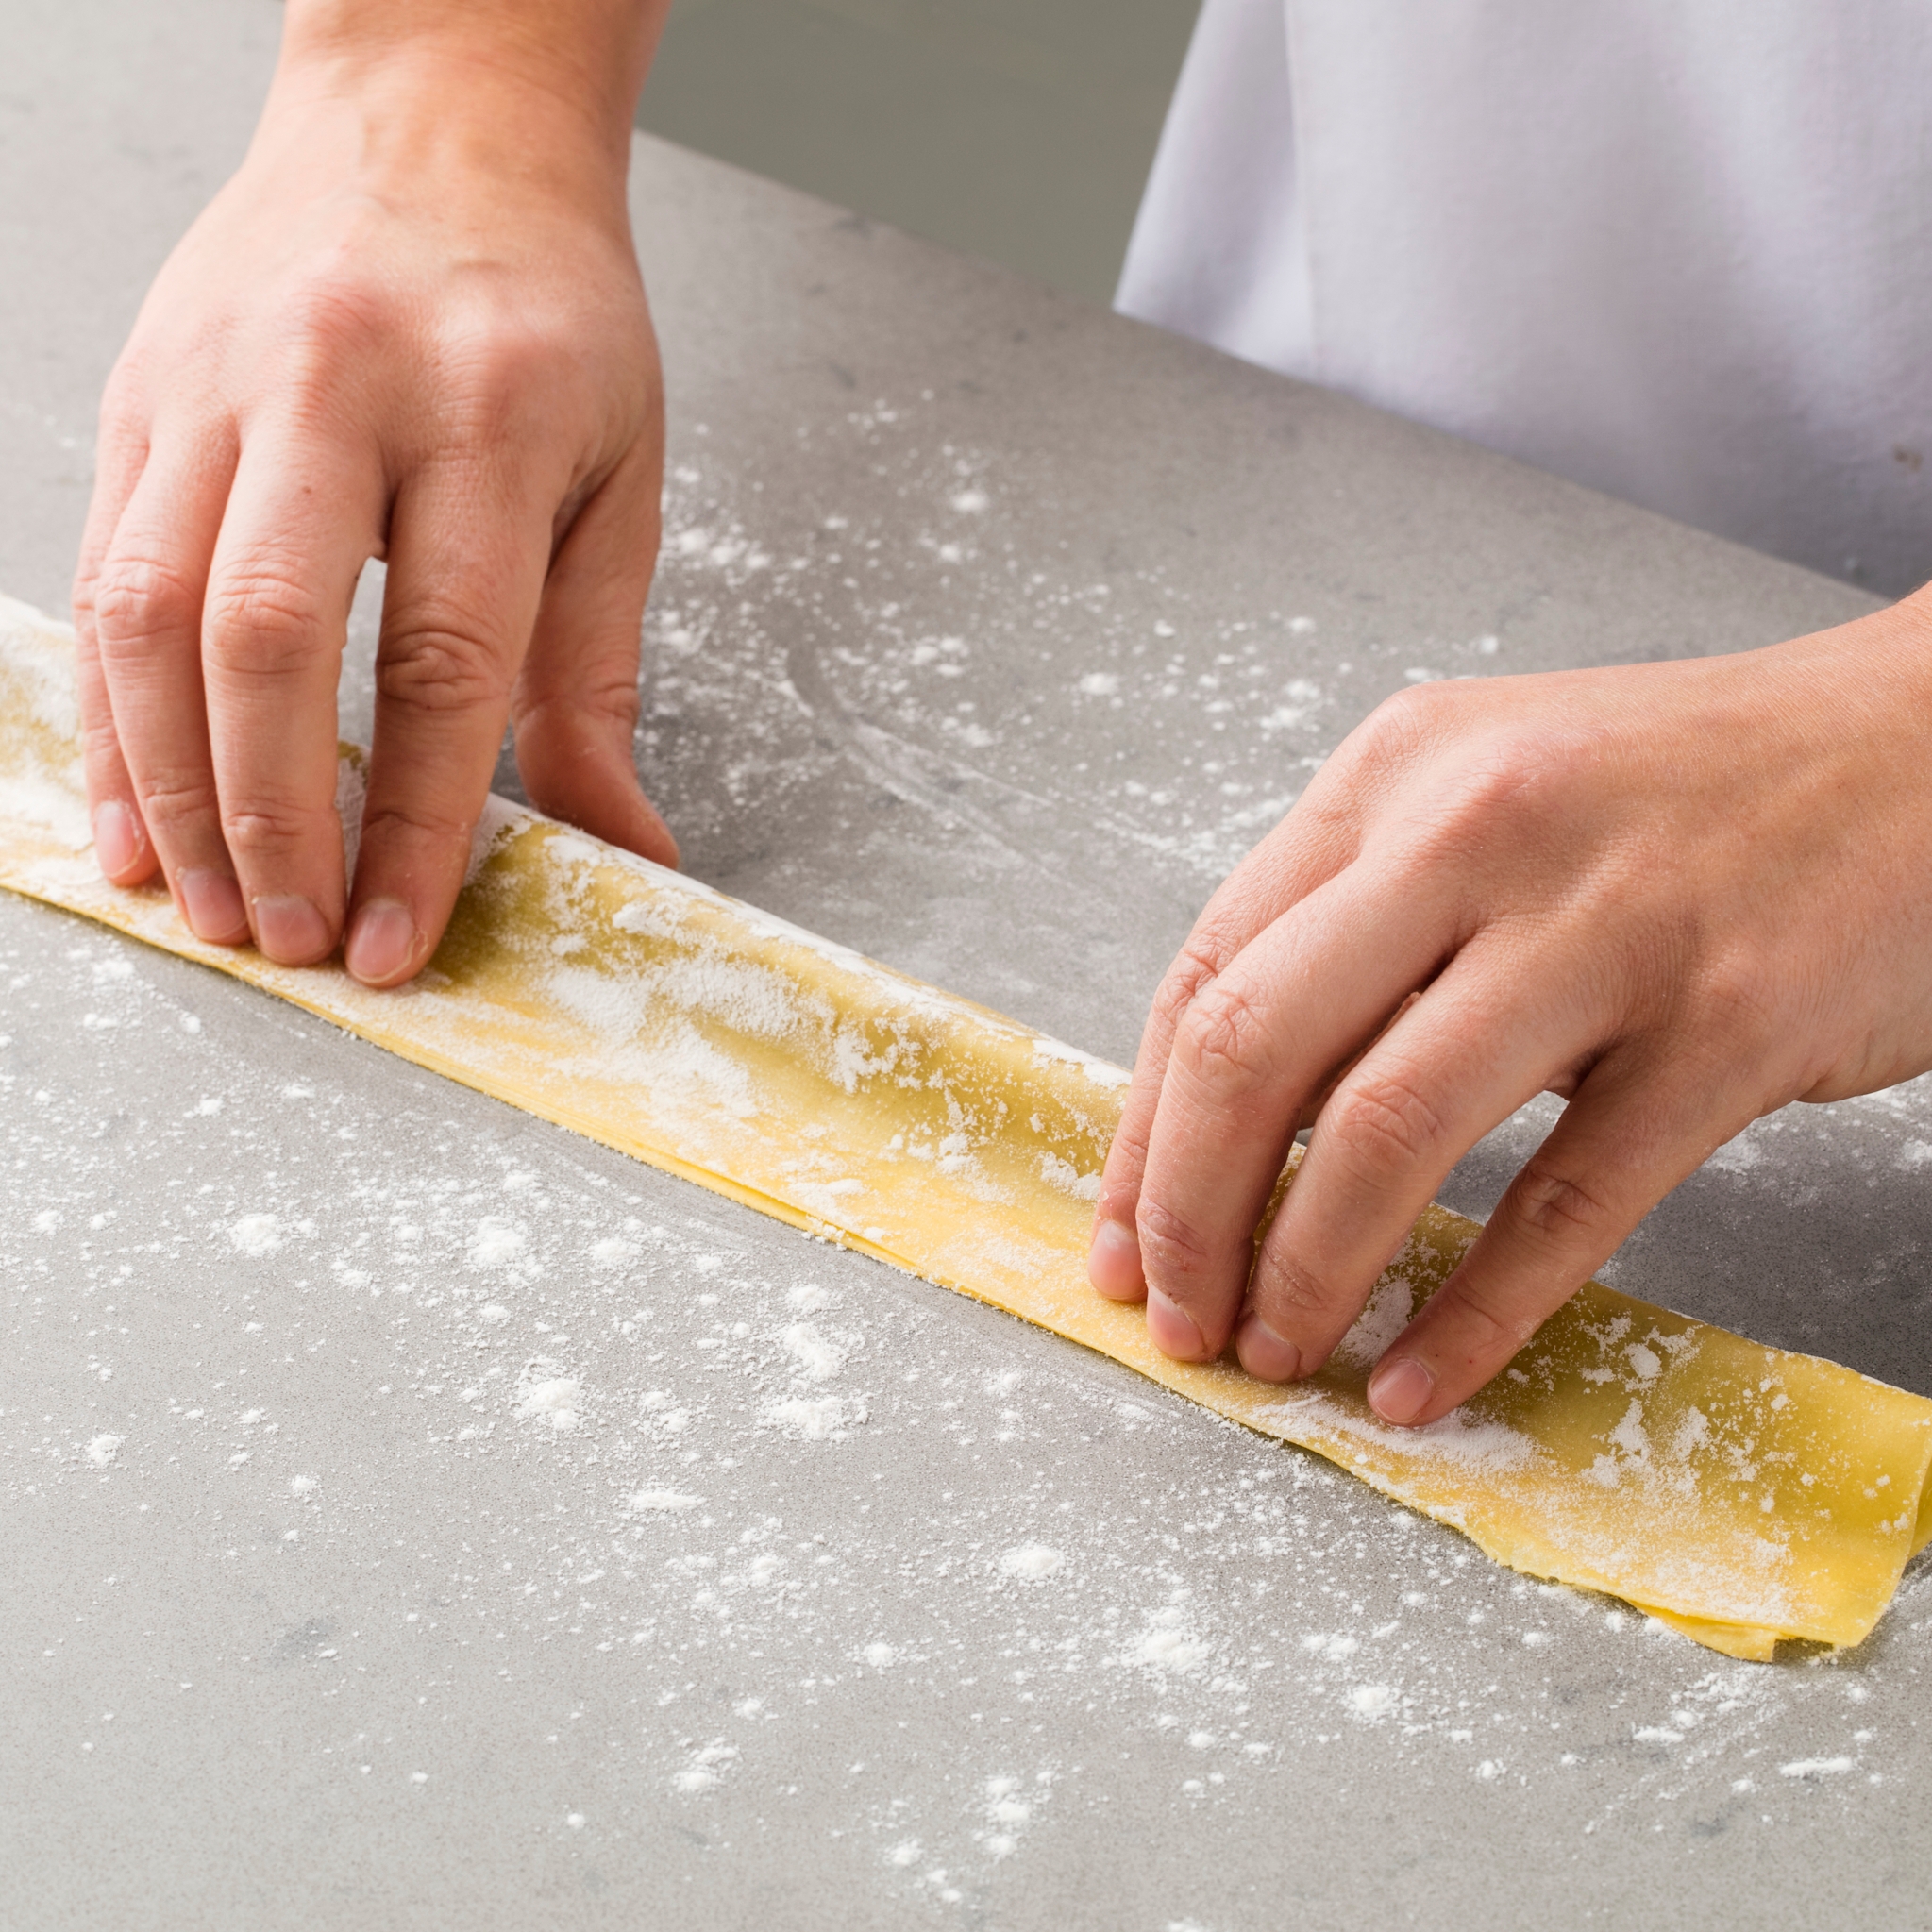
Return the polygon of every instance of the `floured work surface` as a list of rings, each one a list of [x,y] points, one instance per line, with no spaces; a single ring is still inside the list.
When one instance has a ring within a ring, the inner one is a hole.
[[[160,889],[125,893],[101,881],[87,847],[69,637],[19,606],[0,604],[0,882],[253,983],[413,1061],[628,1153],[1081,1341],[1235,1421],[1322,1453],[1389,1495],[1459,1529],[1512,1568],[1621,1596],[1717,1651],[1766,1659],[1780,1638],[1856,1644],[1882,1615],[1907,1561],[1931,1532],[1932,1403],[1815,1358],[1766,1348],[1590,1284],[1551,1320],[1496,1385],[1424,1431],[1390,1430],[1367,1407],[1366,1373],[1474,1236],[1475,1223],[1437,1208],[1426,1213],[1329,1367],[1290,1390],[1256,1383],[1233,1366],[1176,1364],[1150,1346],[1140,1310],[1104,1302],[1086,1285],[1084,1258],[1092,1199],[1127,1075],[1017,1025],[529,813],[494,802],[472,877],[431,968],[405,992],[370,993],[334,966],[295,970],[193,940]],[[344,754],[344,820],[358,809],[360,755]]]

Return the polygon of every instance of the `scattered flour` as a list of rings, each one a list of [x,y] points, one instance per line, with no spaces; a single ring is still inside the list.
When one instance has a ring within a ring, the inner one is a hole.
[[[1362,1371],[1370,1370],[1412,1319],[1414,1292],[1412,1284],[1403,1276],[1390,1274],[1378,1285],[1361,1314],[1335,1350],[1335,1358],[1345,1366]]]
[[[840,1441],[866,1420],[866,1404],[858,1399],[826,1396],[815,1398],[796,1397],[781,1400],[770,1405],[764,1414],[765,1421],[807,1441]]]
[[[498,1216],[486,1216],[479,1222],[470,1245],[468,1259],[472,1266],[482,1268],[501,1268],[516,1260],[528,1248],[528,1236],[524,1229],[513,1221]]]
[[[1041,1153],[1039,1165],[1042,1177],[1051,1185],[1077,1198],[1090,1201],[1098,1199],[1102,1178],[1099,1170],[1084,1175],[1071,1163],[1050,1151]]]
[[[827,1339],[814,1327],[804,1322],[786,1327],[779,1338],[802,1373],[811,1380],[822,1381],[835,1377],[844,1366],[846,1358],[845,1351]]]
[[[1162,1673],[1184,1676],[1198,1672],[1210,1661],[1209,1647],[1185,1626],[1184,1613],[1177,1606],[1170,1605],[1151,1615],[1148,1626],[1127,1655],[1130,1661]]]
[[[573,1432],[580,1426],[584,1393],[578,1378],[545,1374],[544,1370],[555,1365],[543,1361],[532,1365],[519,1385],[517,1417],[545,1420],[558,1434]]]
[[[715,1790],[722,1782],[725,1772],[740,1756],[737,1747],[722,1742],[714,1742],[693,1753],[682,1769],[672,1775],[671,1784],[674,1790],[683,1796],[700,1796]]]

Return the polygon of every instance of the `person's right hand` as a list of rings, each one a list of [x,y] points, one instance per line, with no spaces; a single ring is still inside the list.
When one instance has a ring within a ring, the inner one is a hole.
[[[1101,1294],[1146,1302],[1149,1336],[1173,1358],[1212,1362],[1230,1344],[1250,1374],[1281,1384],[1316,1374],[1355,1322],[1419,1215],[1475,1142],[1542,1090],[1570,1102],[1442,1287],[1386,1346],[1366,1395],[1385,1422],[1435,1423],[1493,1378],[1672,1188],[1752,1121],[1792,1101],[1840,1101],[1932,1070],[1932,773],[1924,745],[1932,702],[1932,589],[1840,628],[1736,655],[1414,686],[1380,706],[1327,760],[1292,812],[1217,891],[1157,994],[1099,1195],[1088,1272]],[[1254,1240],[1298,1125],[1314,1132],[1278,1216]]]
[[[345,934],[348,970],[373,986],[400,983],[425,965],[449,918],[508,717],[532,802],[645,856],[675,865],[676,845],[639,788],[631,759],[640,622],[657,549],[663,442],[662,378],[624,205],[629,113],[613,76],[575,89],[568,72],[488,58],[475,44],[395,31],[376,50],[304,27],[300,6],[251,152],[160,271],[104,399],[98,474],[75,593],[88,788],[99,864],[109,880],[132,885],[161,870],[184,919],[204,941],[254,944],[286,965],[323,960]],[[351,902],[337,810],[336,692],[349,601],[369,558],[387,558],[373,759]],[[625,33],[655,9],[630,5]]]

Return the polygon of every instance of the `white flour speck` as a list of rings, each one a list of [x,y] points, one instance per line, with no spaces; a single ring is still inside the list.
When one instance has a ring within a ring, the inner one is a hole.
[[[526,1419],[546,1419],[554,1431],[566,1434],[579,1426],[582,1399],[581,1384],[575,1377],[533,1376],[521,1386],[517,1416]]]
[[[775,1403],[765,1411],[765,1420],[806,1440],[843,1440],[850,1429],[865,1422],[866,1412],[864,1403],[855,1400],[829,1396],[816,1398],[795,1397]]]
[[[1099,1169],[1084,1175],[1072,1163],[1048,1151],[1041,1154],[1039,1166],[1042,1176],[1050,1184],[1079,1199],[1097,1201],[1102,1177]]]
[[[1000,1558],[1000,1568],[1005,1575],[1028,1582],[1043,1581],[1059,1571],[1065,1559],[1058,1550],[1037,1542],[1030,1542],[1009,1549]]]
[[[275,1252],[283,1244],[277,1218],[268,1212],[246,1215],[234,1223],[228,1231],[231,1243],[238,1252],[252,1258],[260,1258]]]
[[[844,1365],[846,1353],[807,1323],[793,1324],[781,1333],[781,1340],[805,1375],[814,1380],[826,1380],[836,1376]]]
[[[527,1236],[515,1223],[495,1216],[483,1218],[478,1224],[469,1251],[471,1265],[481,1268],[495,1268],[504,1266],[521,1254],[527,1245]]]
[[[629,1498],[629,1507],[635,1512],[682,1512],[698,1506],[703,1499],[697,1495],[666,1488],[653,1488],[636,1491]]]
[[[722,1781],[723,1770],[739,1756],[736,1747],[718,1741],[695,1752],[685,1767],[674,1774],[671,1780],[672,1788],[683,1796],[702,1795],[715,1789]]]

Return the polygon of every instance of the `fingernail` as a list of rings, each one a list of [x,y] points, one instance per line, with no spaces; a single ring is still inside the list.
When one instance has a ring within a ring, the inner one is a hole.
[[[247,916],[237,882],[230,875],[206,868],[193,868],[178,874],[176,883],[189,926],[197,937],[211,944],[235,944],[248,936]]]
[[[142,856],[144,842],[139,821],[125,803],[109,800],[95,808],[92,822],[95,851],[98,865],[104,876],[112,879],[133,866]]]
[[[1243,1320],[1236,1335],[1236,1354],[1246,1371],[1260,1380],[1274,1383],[1293,1381],[1301,1375],[1301,1355],[1298,1348],[1276,1334],[1252,1310]]]
[[[253,899],[254,922],[259,949],[271,959],[283,964],[299,965],[316,962],[330,950],[330,937],[328,926],[312,901],[300,895],[261,895]]]
[[[1150,1286],[1147,1292],[1147,1324],[1150,1336],[1163,1352],[1175,1359],[1191,1361],[1203,1359],[1207,1353],[1203,1336],[1195,1321],[1159,1290]]]
[[[1089,1279],[1098,1292],[1114,1300],[1136,1300],[1144,1290],[1137,1239],[1132,1229],[1115,1220],[1102,1220],[1097,1225],[1091,1241],[1088,1263]]]
[[[352,975],[366,983],[377,984],[390,981],[409,967],[416,946],[416,929],[410,907],[395,899],[378,899],[361,907],[353,920],[344,960]]]
[[[1367,1391],[1370,1404],[1384,1420],[1396,1424],[1408,1424],[1421,1412],[1434,1391],[1435,1378],[1421,1363],[1410,1357],[1382,1362],[1370,1379]]]

